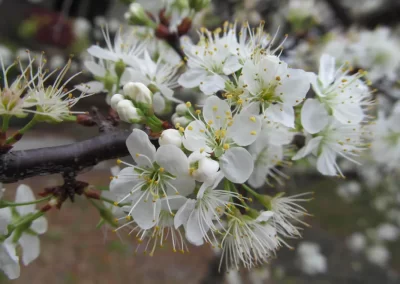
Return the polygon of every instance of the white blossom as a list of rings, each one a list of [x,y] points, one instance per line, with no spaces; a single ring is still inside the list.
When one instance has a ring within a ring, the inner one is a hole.
[[[170,144],[179,147],[181,147],[182,143],[182,136],[180,132],[178,130],[174,129],[167,129],[162,132],[160,137],[159,139],[159,143],[161,146]]]
[[[325,256],[321,254],[320,249],[318,244],[307,242],[301,242],[297,250],[297,255],[299,259],[299,266],[303,272],[310,275],[314,275],[327,272],[327,260]]]
[[[387,264],[390,258],[390,253],[386,247],[382,245],[375,245],[370,247],[366,250],[366,254],[367,258],[370,262],[379,266],[385,267]]]
[[[189,176],[189,164],[186,156],[181,149],[173,145],[164,145],[157,149],[150,142],[146,133],[138,129],[134,129],[128,138],[126,143],[130,153],[137,165],[135,166],[125,163],[128,167],[124,168],[111,182],[110,187],[111,191],[124,193],[126,195],[117,203],[124,203],[126,199],[130,198],[132,200],[128,214],[133,217],[133,220],[143,229],[148,229],[154,227],[156,223],[156,218],[159,214],[161,209],[161,203],[160,199],[166,197],[177,194],[185,196],[193,192],[195,185],[195,181]]]

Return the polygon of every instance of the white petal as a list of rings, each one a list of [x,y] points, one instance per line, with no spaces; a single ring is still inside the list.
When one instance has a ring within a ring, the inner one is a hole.
[[[254,166],[253,158],[247,150],[243,148],[238,147],[234,147],[229,149],[224,153],[220,159],[220,166],[221,170],[224,174],[227,179],[235,183],[244,183],[250,176],[253,170]]]
[[[268,167],[266,167],[261,165],[259,166],[255,166],[253,171],[250,176],[248,182],[251,186],[255,188],[259,188],[263,186],[266,182],[266,178],[268,171]]]
[[[324,147],[319,156],[317,162],[317,167],[318,171],[325,175],[332,176],[333,176],[337,175],[337,171],[335,167],[336,163],[336,154],[330,148],[326,147]]]
[[[181,225],[185,225],[186,227],[186,224],[191,213],[194,209],[195,208],[196,200],[190,199],[188,199],[184,205],[180,208],[179,209],[175,215],[174,220],[174,226],[177,230]]]
[[[2,234],[4,235],[8,233],[8,227],[7,229],[8,224],[10,224],[12,220],[12,215],[11,208],[9,207],[7,208],[1,208],[0,211],[0,234]]]
[[[138,198],[142,198],[137,205],[136,205],[131,214],[136,223],[143,229],[149,229],[153,227],[158,219],[161,209],[160,200],[159,198],[156,202],[152,202],[151,196],[147,201],[144,196],[143,198],[141,195],[146,193],[139,193],[136,198],[132,201],[132,205],[136,204]]]
[[[10,280],[12,280],[16,279],[20,277],[20,267],[19,263],[15,262],[13,263],[8,263],[2,266],[1,268],[6,275]]]
[[[321,104],[318,100],[314,99],[307,99],[304,104],[301,111],[301,123],[304,128],[308,133],[313,134],[320,132],[326,126],[329,121],[328,113],[323,104]]]
[[[225,85],[225,79],[219,75],[214,75],[210,76],[207,76],[200,86],[200,90],[206,95],[210,95],[214,94],[218,91],[224,89]]]
[[[190,69],[183,74],[182,74],[178,80],[178,83],[182,86],[186,88],[193,88],[199,86],[201,82],[204,82],[207,75],[206,71],[202,69]]]
[[[15,202],[18,203],[30,202],[36,200],[34,195],[30,187],[24,184],[21,184],[17,189],[16,197]],[[21,216],[26,215],[35,211],[35,204],[31,204],[29,205],[21,206],[17,206],[16,209]]]
[[[22,260],[24,265],[28,265],[39,256],[40,252],[40,241],[38,236],[35,236],[24,232],[18,241],[22,248],[23,252]]]
[[[309,79],[306,74],[303,70],[293,69],[289,69],[287,73],[288,73],[289,77],[286,76],[281,79],[281,84],[276,89],[276,94],[279,94],[285,104],[288,104],[292,106],[296,105],[302,102],[306,96],[306,95],[310,88],[310,84]]]
[[[256,221],[259,222],[264,222],[269,220],[274,214],[274,212],[272,211],[262,211],[260,215],[257,217]]]
[[[294,110],[292,106],[291,105],[281,104],[275,104],[268,107],[268,108],[265,112],[266,117],[270,120],[276,122],[278,122],[288,127],[294,128]]]
[[[127,194],[128,192],[132,190],[132,189],[140,180],[136,177],[137,173],[135,172],[133,167],[126,167],[120,171],[117,177],[112,179],[111,183],[110,184],[110,191],[119,194],[119,193],[123,193]]]
[[[92,60],[88,61],[84,61],[84,64],[85,68],[95,76],[102,78],[105,77],[106,73],[106,71],[105,67],[100,64],[97,63]]]
[[[188,174],[189,170],[189,163],[187,157],[182,150],[174,145],[168,144],[170,145],[164,145],[160,147],[157,151],[155,159],[158,165],[164,168],[168,172],[172,173],[173,175],[177,175]]]
[[[30,228],[38,234],[43,234],[47,231],[48,227],[48,222],[46,218],[44,217],[39,217],[39,218],[33,221]]]
[[[232,138],[236,144],[242,146],[246,146],[252,144],[257,138],[261,130],[261,120],[256,116],[244,114],[235,115],[232,126],[228,128],[227,136]]]
[[[199,150],[203,148],[204,149],[208,152],[212,151],[211,150],[207,145],[206,143],[207,137],[206,133],[207,129],[203,122],[199,121],[200,120],[195,120],[188,125],[185,130],[185,136],[182,140],[183,144],[186,149],[190,151],[194,151]]]
[[[186,236],[187,240],[194,245],[199,246],[203,244],[204,243],[203,239],[205,231],[206,232],[210,229],[208,228],[207,223],[213,221],[211,220],[211,216],[212,215],[208,214],[202,217],[204,218],[208,218],[208,222],[204,222],[200,223],[201,222],[199,214],[199,210],[194,210],[190,215],[187,224],[185,228]],[[203,230],[201,230],[200,225],[201,223],[203,227]]]
[[[154,145],[150,141],[148,135],[143,131],[138,129],[134,129],[127,139],[126,144],[129,151],[131,155],[135,161],[139,166],[143,166],[152,167],[152,163],[155,159],[156,150]],[[143,155],[146,157],[140,156],[138,157],[137,154]]]
[[[364,118],[364,114],[362,108],[359,104],[354,103],[348,104],[344,103],[346,104],[337,104],[337,105],[333,107],[332,112],[333,110],[333,116],[339,121],[344,124],[356,124],[360,123],[363,119]]]
[[[180,209],[186,202],[188,199],[182,196],[168,196],[168,197],[160,199],[161,209],[161,210],[168,211],[171,209],[171,211],[176,211]]]
[[[118,58],[116,57],[114,53],[110,51],[100,47],[96,45],[93,45],[87,49],[87,52],[91,55],[98,58],[114,61],[117,61]]]
[[[77,85],[74,87],[80,91],[85,92],[86,92],[90,94],[99,93],[103,91],[104,89],[104,85],[102,82],[96,81],[89,81],[89,82],[78,85]]]
[[[335,58],[327,54],[323,54],[320,59],[319,72],[318,76],[320,82],[324,88],[328,87],[334,80],[335,76]]]
[[[161,96],[160,92],[157,92],[153,97],[153,108],[155,113],[157,114],[161,114],[161,116],[164,112],[166,107],[166,101],[162,95]]]
[[[181,101],[174,98],[173,97],[174,91],[166,86],[161,84],[158,84],[157,87],[163,95],[165,97],[170,100],[177,100],[178,102],[182,102]]]
[[[235,56],[231,56],[226,59],[223,67],[223,71],[225,75],[229,75],[239,70],[242,66],[239,62],[238,58]]]
[[[169,180],[167,186],[167,194],[170,195],[175,195],[177,190],[181,196],[187,196],[192,193],[195,187],[195,180],[191,177],[188,175],[179,175],[173,180]]]
[[[300,149],[292,159],[293,160],[297,160],[302,158],[308,155],[318,148],[323,137],[321,136],[317,136],[319,137],[312,138],[304,147]]]
[[[222,100],[215,96],[210,96],[212,97],[207,98],[204,104],[203,109],[203,116],[206,123],[208,123],[212,121],[211,127],[215,129],[219,129],[223,126],[226,125],[227,117],[231,117],[232,115],[231,110],[227,102],[223,100]]]

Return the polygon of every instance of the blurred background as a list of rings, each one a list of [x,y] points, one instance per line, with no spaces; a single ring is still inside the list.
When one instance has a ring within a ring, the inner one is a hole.
[[[97,211],[79,198],[74,203],[66,202],[61,210],[48,213],[49,231],[41,237],[41,257],[23,270],[20,278],[12,283],[267,283],[400,283],[400,194],[398,172],[400,165],[386,167],[385,162],[373,155],[362,157],[362,167],[344,164],[346,179],[324,177],[301,166],[283,169],[291,177],[282,184],[263,189],[268,192],[284,189],[289,194],[314,191],[314,199],[304,205],[311,215],[304,219],[311,226],[304,229],[304,239],[289,241],[294,250],[283,247],[270,264],[255,270],[218,274],[219,253],[208,247],[190,247],[190,254],[173,253],[169,248],[158,249],[154,257],[134,253],[136,246],[135,241],[95,228],[99,218]],[[343,62],[348,61],[369,71],[379,110],[390,116],[391,108],[400,97],[399,69],[400,63],[400,0],[317,0],[313,1],[265,0],[213,0],[209,7],[193,20],[193,36],[196,37],[196,29],[202,26],[213,29],[227,20],[247,21],[255,27],[264,19],[267,32],[273,34],[279,29],[278,37],[289,34],[282,56],[294,67],[317,71],[319,56],[324,52],[330,53]],[[17,57],[26,58],[26,48],[34,54],[45,52],[51,69],[62,67],[73,54],[71,72],[82,71],[87,48],[94,43],[104,44],[101,28],[108,25],[111,35],[115,34],[123,23],[123,14],[129,1],[102,0],[1,0],[0,5],[0,54],[7,65]],[[67,123],[60,125],[40,124],[17,144],[15,149],[28,149],[66,144],[95,136],[98,130]],[[109,184],[110,169],[116,161],[102,163],[79,177],[97,187]],[[55,175],[24,180],[36,193],[46,187],[62,183],[61,177]],[[80,101],[77,110],[87,110],[94,104],[106,113],[108,108],[104,93]],[[365,60],[356,60],[353,47],[358,44],[367,46],[373,64],[364,67]],[[159,6],[159,1],[154,0],[138,1],[149,11]],[[71,85],[89,81],[91,75],[86,72],[74,79]],[[19,184],[7,185],[7,195],[12,199],[14,190]],[[16,129],[24,124],[22,119],[10,123]],[[12,282],[0,274],[0,283]],[[397,141],[394,153],[400,153]]]

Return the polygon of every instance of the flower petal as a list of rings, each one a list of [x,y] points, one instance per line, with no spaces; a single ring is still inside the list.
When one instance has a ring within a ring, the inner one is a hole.
[[[292,106],[291,105],[281,104],[274,104],[269,107],[265,112],[266,118],[272,121],[281,123],[282,124],[288,127],[294,128],[294,110]]]
[[[91,55],[95,57],[107,60],[115,61],[114,62],[118,60],[118,59],[114,53],[110,51],[100,47],[96,45],[93,45],[87,49],[87,52]]]
[[[156,151],[155,146],[151,143],[147,134],[143,131],[138,129],[134,129],[127,139],[126,144],[129,151],[131,155],[135,161],[139,166],[143,166],[152,167],[152,163],[155,159]],[[140,153],[140,156],[136,155]]]
[[[302,70],[296,69],[288,69],[287,74],[281,79],[282,83],[277,87],[275,93],[279,94],[284,104],[288,104],[292,106],[296,105],[302,102],[306,96],[306,95],[310,88],[310,83],[306,73]]]
[[[174,225],[175,229],[177,229],[182,225],[186,226],[186,224],[191,213],[194,209],[195,208],[196,200],[191,199],[187,199],[186,203],[181,207],[179,209],[175,215],[174,220]]]
[[[344,124],[356,124],[360,123],[363,119],[364,117],[364,113],[360,104],[352,103],[345,104],[347,103],[343,104],[338,104],[332,108],[333,115],[337,120]]]
[[[210,124],[212,128],[217,129],[219,129],[225,125],[226,125],[227,118],[232,116],[231,110],[227,102],[223,100],[222,100],[215,96],[210,96],[212,97],[207,98],[204,104],[203,109],[203,116],[206,123]]]
[[[210,95],[214,94],[218,91],[224,89],[225,85],[225,80],[222,76],[218,75],[213,75],[211,76],[207,76],[200,86],[200,90],[206,95]]]
[[[185,228],[186,236],[187,240],[194,245],[199,246],[203,244],[204,243],[203,239],[204,235],[209,229],[208,223],[213,221],[211,219],[211,214],[207,214],[207,215],[201,217],[200,215],[200,211],[198,210],[194,210],[190,215],[187,224]],[[200,219],[203,218],[209,218],[208,222],[205,222]],[[202,228],[199,226],[202,225]]]
[[[138,202],[134,209],[133,209],[131,214],[136,223],[143,229],[149,229],[153,227],[158,219],[161,209],[160,198],[156,202],[152,202],[151,198],[148,200],[145,199],[145,193],[140,192],[134,197],[132,202],[132,206]]]
[[[183,74],[182,74],[178,80],[178,83],[182,86],[186,88],[194,88],[200,85],[201,82],[204,82],[207,75],[206,71],[202,69],[190,69]]]
[[[16,196],[15,202],[18,203],[30,202],[36,200],[34,195],[30,187],[24,184],[22,184],[18,186]],[[31,213],[35,212],[35,208],[36,206],[35,204],[31,204],[29,205],[21,206],[17,206],[16,209],[21,216]]]
[[[27,266],[28,265],[38,257],[40,253],[40,241],[38,236],[32,235],[24,232],[18,241],[22,248],[23,252],[22,261],[25,266]]]
[[[307,99],[304,104],[301,111],[301,122],[304,128],[308,133],[313,134],[320,132],[327,125],[329,121],[328,113],[323,104],[321,104],[318,100],[314,99]]]
[[[195,187],[195,180],[190,176],[186,174],[180,174],[174,179],[167,181],[167,195],[173,195],[177,194],[177,192],[182,196],[187,196],[192,193]]]
[[[242,66],[239,62],[238,57],[234,56],[231,56],[226,59],[223,67],[223,71],[225,75],[229,75],[239,70]]]
[[[319,172],[325,175],[332,176],[333,176],[337,175],[337,171],[335,166],[336,164],[336,155],[334,151],[327,147],[323,147],[321,153],[318,158],[317,163],[317,168]]]
[[[224,153],[220,159],[220,168],[223,173],[227,179],[235,183],[244,183],[250,176],[254,168],[254,164],[253,159],[249,152],[245,148],[235,147],[229,149]]]
[[[323,54],[320,59],[319,71],[318,78],[323,87],[324,88],[328,87],[334,80],[335,76],[335,58],[331,56],[328,54]]]
[[[320,136],[310,139],[307,144],[297,152],[295,156],[293,156],[292,160],[297,160],[303,158],[311,153],[318,148],[323,137],[321,136]]]
[[[240,114],[235,116],[233,122],[232,126],[228,128],[227,136],[232,138],[236,144],[242,146],[246,146],[252,144],[257,138],[257,137],[261,131],[261,121],[259,117],[251,115],[245,114]]]
[[[185,148],[190,151],[195,151],[199,150],[203,148],[207,152],[211,152],[211,150],[207,145],[206,143],[207,137],[206,133],[207,129],[204,123],[198,120],[195,120],[188,125],[185,130],[185,136],[182,140],[182,142]]]
[[[188,174],[189,170],[189,163],[187,157],[182,150],[174,145],[168,144],[169,145],[164,145],[160,147],[157,151],[155,158],[157,164],[164,168],[168,172],[178,176],[184,174]]]
[[[95,76],[102,78],[105,77],[106,73],[106,68],[100,64],[97,63],[93,60],[86,60],[88,61],[84,61],[84,64],[85,68]]]
[[[47,231],[48,227],[48,222],[46,218],[44,217],[39,217],[39,218],[33,221],[30,227],[30,228],[38,234],[43,234]]]

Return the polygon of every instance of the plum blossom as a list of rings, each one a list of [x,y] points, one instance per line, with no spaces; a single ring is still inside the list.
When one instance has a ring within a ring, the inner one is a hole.
[[[321,130],[327,123],[326,119],[321,121],[318,117],[324,117],[324,113],[329,112],[339,121],[344,124],[357,124],[365,119],[364,108],[372,103],[370,102],[371,95],[367,86],[360,78],[363,72],[353,75],[349,75],[349,70],[343,71],[343,66],[336,71],[335,58],[329,55],[325,54],[321,56],[318,76],[313,73],[308,73],[313,88],[317,96],[317,100],[310,99],[305,102],[302,111],[302,123],[311,130],[312,134]],[[323,104],[323,107],[318,104]]]
[[[287,64],[275,56],[269,55],[262,58],[257,64],[251,60],[246,61],[242,70],[242,75],[240,79],[244,85],[245,91],[242,98],[246,104],[257,106],[266,117],[272,121],[281,123],[288,127],[294,127],[294,111],[293,107],[301,103],[304,99],[310,87],[310,84],[305,72],[299,69],[294,69],[288,68]]]
[[[38,236],[45,233],[47,230],[48,224],[46,219],[42,216],[33,221],[28,228],[22,231],[20,236],[16,240],[16,234],[15,230],[7,240],[2,244],[12,259],[13,269],[16,268],[19,275],[19,267],[18,269],[14,266],[14,262],[18,263],[18,258],[15,254],[17,245],[20,245],[22,249],[22,261],[24,265],[28,265],[38,257],[40,253],[40,241]],[[10,207],[0,209],[0,214],[1,218],[7,220],[8,223],[14,222],[19,220],[26,216],[38,212],[35,208],[35,204],[28,204],[30,205],[19,206],[15,207],[15,210]],[[15,201],[17,203],[23,203],[35,201],[34,195],[32,191],[28,186],[21,184],[17,189]]]
[[[212,96],[206,100],[203,108],[202,119],[200,116],[186,127],[183,140],[183,144],[186,149],[190,151],[198,151],[212,154],[219,160],[220,168],[226,178],[235,183],[243,183],[248,179],[253,169],[253,160],[248,151],[244,148],[235,146],[246,146],[254,142],[261,128],[261,122],[258,117],[243,112],[232,117],[232,113],[230,107],[227,102],[216,97]]]
[[[161,209],[161,198],[177,195],[186,196],[194,191],[195,181],[189,176],[189,163],[187,158],[183,151],[174,145],[164,145],[156,150],[154,146],[150,141],[146,133],[142,130],[134,129],[128,138],[126,144],[130,153],[137,165],[136,166],[126,163],[127,167],[121,170],[121,172],[111,181],[110,190],[117,193],[123,193],[124,197],[117,202],[117,204],[124,203],[127,201],[131,203],[128,213],[139,226],[141,229],[150,229],[156,225],[156,221]],[[169,203],[167,198],[167,207]]]

